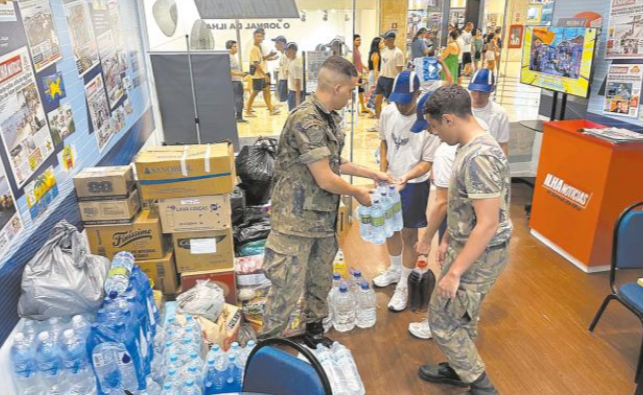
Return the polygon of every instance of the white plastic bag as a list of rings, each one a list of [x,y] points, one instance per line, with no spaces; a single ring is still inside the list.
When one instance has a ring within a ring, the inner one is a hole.
[[[18,305],[19,316],[42,320],[52,317],[91,313],[95,312],[99,307],[104,296],[103,286],[110,263],[107,258],[91,255],[84,239],[74,226],[63,220],[54,227],[48,240],[24,268],[21,287],[21,294]]]
[[[190,314],[203,317],[215,322],[221,313],[225,303],[223,290],[218,285],[208,280],[198,280],[195,286],[177,297],[177,311],[183,314]]]

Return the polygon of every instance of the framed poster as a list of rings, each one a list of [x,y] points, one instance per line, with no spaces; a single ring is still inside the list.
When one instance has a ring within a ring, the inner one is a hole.
[[[509,31],[509,39],[508,48],[522,48],[523,30],[523,25],[511,25]]]
[[[603,114],[624,116],[636,118],[639,112],[641,86],[643,82],[643,64],[621,64],[610,66],[607,77],[604,106]]]
[[[618,0],[611,0],[611,4],[606,48],[605,59],[638,59],[643,58],[643,25],[643,0],[632,0],[628,1]]]

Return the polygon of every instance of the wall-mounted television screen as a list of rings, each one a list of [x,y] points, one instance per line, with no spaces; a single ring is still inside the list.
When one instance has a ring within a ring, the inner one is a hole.
[[[597,37],[597,29],[580,27],[554,27],[528,26],[525,31],[521,69],[521,83],[535,86],[586,98],[589,94],[592,66]]]

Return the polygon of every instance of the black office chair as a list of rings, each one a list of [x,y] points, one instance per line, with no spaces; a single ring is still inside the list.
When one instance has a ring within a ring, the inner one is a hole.
[[[243,392],[250,392],[277,395],[332,395],[330,382],[320,363],[308,349],[290,340],[277,338],[260,341],[250,354],[248,358],[244,377]],[[294,349],[305,357],[309,363],[275,347],[276,345],[288,347]]]
[[[641,320],[643,325],[643,288],[635,282],[625,283],[617,287],[616,280],[616,270],[631,269],[643,269],[643,201],[629,207],[621,214],[614,228],[612,253],[610,273],[610,284],[611,292],[604,300],[590,326],[588,331],[593,331],[607,306],[611,300],[617,300]],[[643,353],[643,339],[634,381],[642,381]]]

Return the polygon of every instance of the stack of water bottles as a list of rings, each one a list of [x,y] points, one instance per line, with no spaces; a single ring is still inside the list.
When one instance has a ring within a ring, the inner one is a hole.
[[[328,296],[329,316],[324,322],[326,330],[333,326],[339,332],[346,332],[352,330],[356,326],[360,328],[368,328],[374,326],[376,322],[376,296],[368,281],[363,278],[361,271],[355,269],[351,269],[350,276],[347,280],[342,279],[339,273],[333,273],[333,286]]]
[[[10,355],[12,368],[18,388],[18,393],[26,395],[92,395],[96,394],[96,382],[92,373],[86,348],[86,340],[89,333],[90,324],[86,316],[77,315],[69,320],[62,318],[54,317],[42,322],[30,320],[25,321],[21,331],[14,335]]]
[[[333,395],[365,395],[365,389],[354,360],[352,354],[349,349],[335,341],[330,349],[319,344],[316,349],[311,350],[322,366],[329,379],[331,386]]]
[[[134,263],[134,256],[127,252],[119,252],[113,259],[104,287],[107,295],[96,317],[96,322],[92,324],[87,344],[87,348],[98,385],[98,394],[121,394],[126,390],[135,394],[160,394],[160,388],[152,379],[161,375],[161,366],[157,363],[153,364],[154,356],[163,352],[163,335],[159,329],[160,314],[153,299],[153,295],[149,280],[145,274]]]
[[[372,207],[360,206],[357,211],[360,222],[360,234],[363,240],[376,245],[383,245],[389,237],[393,236],[394,232],[398,232],[402,230],[403,226],[403,221],[401,199],[400,195],[395,185],[381,184],[371,194]]]
[[[203,394],[207,395],[225,393],[241,392],[246,364],[249,356],[256,345],[254,341],[250,340],[243,349],[237,342],[232,343],[230,349],[226,352],[217,345],[213,345],[207,355],[203,384],[204,390]]]

